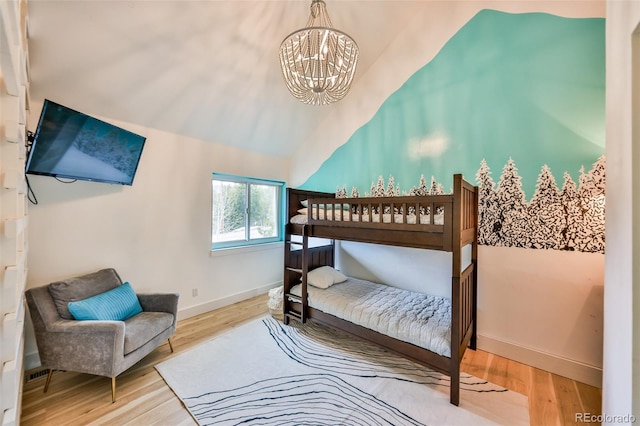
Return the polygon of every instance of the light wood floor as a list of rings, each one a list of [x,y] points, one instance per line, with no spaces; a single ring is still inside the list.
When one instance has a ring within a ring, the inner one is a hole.
[[[205,314],[179,321],[176,334],[172,339],[175,352],[171,353],[167,343],[161,346],[117,379],[117,401],[111,404],[110,379],[101,377],[69,372],[55,372],[48,393],[43,393],[44,377],[31,380],[24,385],[22,406],[21,425],[85,425],[89,424],[128,425],[195,425],[194,421],[154,368],[155,364],[182,352],[223,332],[268,312],[265,295],[254,298]],[[463,371],[528,396],[531,425],[562,425],[575,424],[575,413],[587,412],[596,415],[601,413],[601,389],[590,386],[485,352],[468,350],[465,355],[462,366]]]

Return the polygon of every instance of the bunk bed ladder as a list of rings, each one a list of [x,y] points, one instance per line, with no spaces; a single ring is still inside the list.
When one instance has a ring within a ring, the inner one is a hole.
[[[298,302],[297,297],[290,293],[291,288],[296,279],[301,273],[300,269],[296,268],[292,247],[298,245],[299,243],[292,241],[292,235],[287,225],[285,233],[284,250],[284,263],[283,286],[283,321],[285,324],[289,324],[290,318],[298,319],[298,315],[297,312],[293,311],[290,304],[293,302]]]
[[[285,260],[284,283],[284,298],[283,309],[284,323],[288,325],[291,318],[305,324],[307,317],[307,283],[308,261],[308,233],[306,225],[303,229],[302,243],[291,241],[291,233],[287,232],[285,239],[285,251],[284,256]],[[298,277],[302,277],[301,290],[301,296],[291,293],[291,288],[298,283]],[[292,254],[292,246],[302,246],[300,262],[297,255]],[[293,308],[293,306],[299,307],[299,311]]]
[[[301,315],[300,322],[305,323],[307,319],[308,307],[307,277],[309,270],[309,225],[303,226],[302,239],[302,261],[301,294]]]

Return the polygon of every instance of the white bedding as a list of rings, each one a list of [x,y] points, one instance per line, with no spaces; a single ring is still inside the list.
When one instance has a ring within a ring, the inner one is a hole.
[[[450,299],[401,289],[394,287],[353,278],[341,283],[335,284],[327,289],[320,289],[307,285],[309,306],[324,312],[399,340],[407,342],[444,356],[451,357],[450,345],[451,304]],[[301,293],[301,285],[296,285],[290,291],[299,297]]]
[[[371,222],[376,223],[380,223],[380,214],[374,213],[371,218],[366,214],[361,215],[357,214],[352,214],[349,218],[348,213],[349,212],[339,211],[335,215],[335,221]],[[394,214],[393,221],[390,212],[382,215],[383,223],[403,223],[403,214]],[[308,223],[308,214],[299,214],[292,217],[290,222],[296,224],[304,224]],[[334,214],[333,210],[326,211],[324,210],[320,210],[320,220],[334,220]],[[434,214],[434,224],[439,225],[444,225],[444,214]],[[420,224],[430,224],[430,215],[420,214]],[[416,224],[416,214],[407,214],[407,224]],[[313,218],[317,220],[317,214],[313,212]]]

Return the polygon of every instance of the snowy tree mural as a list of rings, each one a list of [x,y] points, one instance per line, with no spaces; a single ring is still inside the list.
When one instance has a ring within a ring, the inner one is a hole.
[[[593,184],[596,191],[596,195],[605,195],[606,173],[606,160],[603,154],[594,164],[593,169],[588,173],[590,173]]]
[[[599,251],[600,247],[604,247],[604,243],[605,237],[604,233],[605,229],[604,223],[605,207],[604,186],[605,182],[605,160],[603,155],[594,165],[591,171],[586,174],[582,168],[580,171],[578,194],[579,196],[582,215],[581,227],[578,228],[575,238],[576,250],[592,252]]]
[[[479,216],[478,243],[484,245],[498,245],[499,239],[499,232],[501,225],[499,218],[499,212],[497,194],[495,190],[495,184],[491,176],[490,170],[484,159],[481,162],[481,166],[476,175],[476,181],[478,185],[479,193]]]
[[[384,196],[389,197],[395,196],[399,196],[400,194],[400,189],[399,185],[395,187],[395,181],[394,176],[390,175],[387,186]]]
[[[385,187],[384,178],[380,175],[377,182],[375,185],[372,181],[371,188],[371,192],[369,196],[372,197],[384,197],[385,195]]]
[[[547,165],[544,165],[538,178],[535,192],[528,206],[530,233],[530,244],[532,248],[553,249],[559,249],[562,242],[562,232],[566,225],[566,219],[560,193],[550,169]]]
[[[426,183],[426,180],[424,176],[425,175],[421,175],[418,187],[412,187],[409,193],[409,195],[416,196],[421,196],[428,195],[429,193],[429,188]],[[434,180],[433,178],[432,176],[432,180]]]
[[[565,226],[562,232],[562,241],[559,249],[564,250],[576,250],[576,237],[582,225],[583,216],[580,198],[578,193],[576,184],[571,178],[568,172],[564,172],[564,182],[561,191],[561,197],[565,219]]]
[[[442,184],[437,182],[433,176],[432,175],[429,191],[429,195],[443,195],[444,193],[443,185]]]
[[[498,223],[494,225],[492,232],[496,233],[499,237],[497,245],[501,245],[515,247],[526,247],[530,246],[531,237],[525,193],[522,189],[522,183],[515,164],[511,158],[504,167],[496,190],[497,198],[497,203]]]
[[[577,186],[568,172],[564,172],[562,188],[558,188],[551,170],[547,165],[543,165],[538,176],[535,193],[527,203],[515,162],[511,158],[504,166],[497,185],[491,176],[491,170],[483,159],[475,176],[479,191],[479,207],[478,244],[533,249],[547,249],[605,253],[605,157],[601,156],[588,173],[581,169]],[[377,183],[371,183],[371,197],[410,195],[417,196],[444,194],[443,185],[432,176],[429,185],[423,173],[417,186],[413,186],[408,192],[402,192],[391,174],[386,186],[383,177],[379,176]],[[346,185],[336,191],[336,197],[347,198]],[[352,186],[351,198],[359,198],[359,190]],[[409,207],[409,215],[414,213],[413,207]]]
[[[479,188],[479,228],[478,232],[479,244],[540,249],[572,250],[605,253],[605,173],[606,161],[603,155],[597,161],[589,172],[580,169],[579,186],[577,186],[566,171],[562,188],[559,190],[549,167],[544,164],[539,175],[535,192],[530,202],[526,202],[517,169],[511,158],[505,166],[496,190],[486,162],[482,161],[476,176],[476,181]]]

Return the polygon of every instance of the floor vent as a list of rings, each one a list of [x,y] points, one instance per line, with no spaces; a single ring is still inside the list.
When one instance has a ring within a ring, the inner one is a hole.
[[[29,382],[39,378],[47,375],[48,373],[48,369],[44,369],[42,370],[36,371],[31,373],[27,375],[27,380],[25,381]]]

